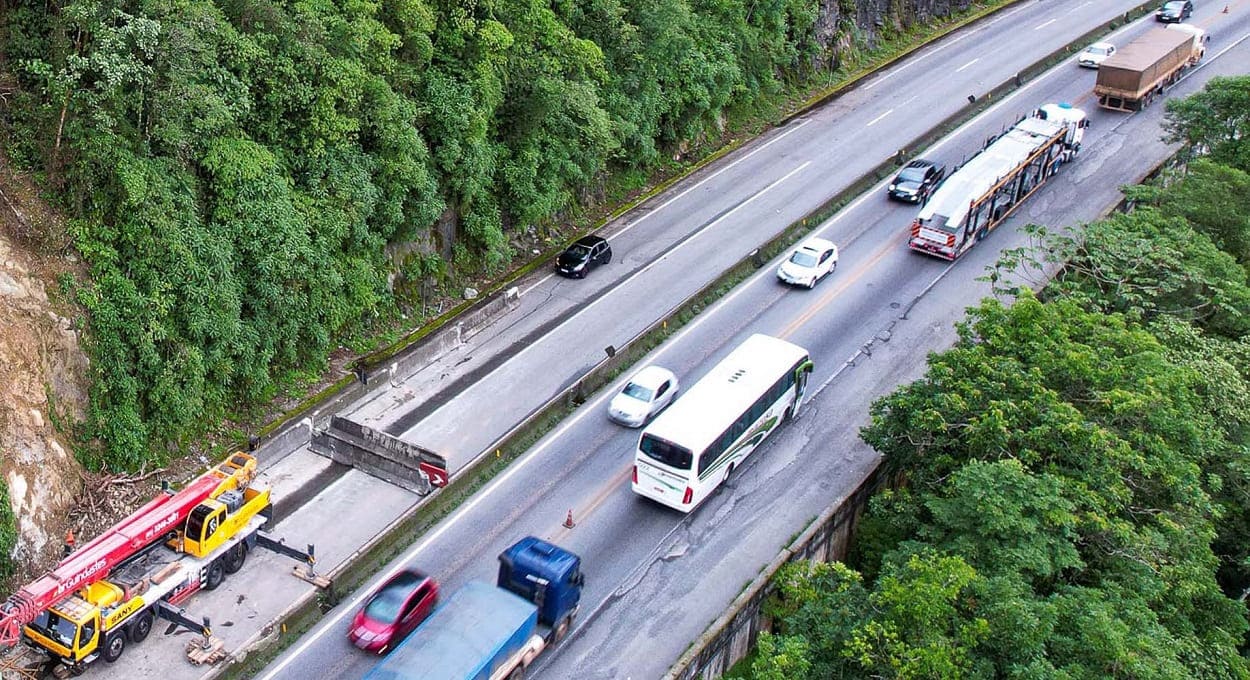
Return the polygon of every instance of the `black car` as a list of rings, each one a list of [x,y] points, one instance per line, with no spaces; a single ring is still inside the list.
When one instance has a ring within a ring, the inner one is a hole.
[[[561,275],[570,277],[581,278],[585,277],[588,271],[596,266],[609,263],[612,256],[612,251],[607,241],[601,237],[590,235],[582,238],[570,245],[563,253],[558,256],[556,263],[556,272]]]
[[[1189,0],[1173,0],[1163,4],[1156,12],[1155,17],[1158,22],[1171,23],[1183,22],[1191,16],[1193,11],[1193,3]]]
[[[901,170],[888,187],[888,194],[890,198],[916,203],[925,202],[931,194],[945,177],[946,170],[944,166],[925,159],[917,159],[910,162]]]

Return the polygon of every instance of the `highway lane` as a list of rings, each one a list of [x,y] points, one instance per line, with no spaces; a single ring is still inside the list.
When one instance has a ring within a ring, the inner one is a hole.
[[[577,416],[475,499],[472,505],[420,542],[416,562],[439,576],[452,588],[469,578],[491,578],[494,554],[518,535],[529,532],[550,537],[586,555],[591,580],[585,595],[589,612],[578,633],[550,663],[549,677],[650,677],[663,669],[732,597],[792,530],[778,530],[772,520],[789,520],[795,528],[840,492],[837,484],[862,473],[871,463],[854,439],[855,417],[862,418],[868,394],[880,393],[923,369],[914,358],[950,339],[950,315],[976,299],[978,265],[993,261],[997,249],[1015,244],[1000,231],[954,270],[965,278],[951,277],[930,295],[950,301],[917,309],[906,337],[897,329],[865,368],[850,371],[815,398],[812,409],[778,436],[737,479],[735,491],[715,498],[688,520],[631,496],[625,479],[635,434],[604,423],[602,398],[591,402]],[[906,252],[901,233],[911,211],[871,200],[846,213],[831,227],[843,239],[844,263],[837,274],[811,293],[783,290],[769,281],[741,289],[723,311],[706,314],[662,360],[690,380],[726,352],[747,326],[793,336],[820,357],[818,385],[843,359],[887,325],[899,307],[931,282],[946,266]],[[1016,221],[1095,210],[1114,199],[1114,184],[1135,179],[1134,163],[1165,152],[1155,132],[1144,141],[1138,126],[1157,125],[1158,108],[1137,116],[1108,118],[1099,111],[1084,156],[1028,204]],[[316,667],[350,675],[367,667],[369,658],[352,654],[341,639],[342,621],[331,621],[328,630],[303,651]],[[1043,100],[1030,92],[1031,100],[1010,112],[981,118],[984,128],[967,133],[970,140],[949,143],[952,154],[977,147],[979,139]],[[1054,94],[1078,100],[1093,79],[1090,72],[1064,83]],[[819,459],[827,467],[807,469],[813,442],[839,442]],[[1072,201],[1058,190],[1066,183],[1095,183],[1098,192],[1074,184],[1084,201]],[[570,532],[559,526],[568,507],[573,509],[579,525]],[[883,369],[877,358],[893,353],[904,359]],[[281,677],[297,677],[300,663],[284,667]],[[941,286],[959,280],[953,295]],[[1197,79],[1218,69],[1208,68],[1194,75]]]
[[[1062,13],[1038,3],[1023,3],[964,30],[902,62],[839,99],[755,141],[665,195],[605,230],[612,238],[615,262],[582,282],[548,278],[526,286],[521,309],[510,315],[534,329],[518,356],[462,388],[432,413],[415,412],[384,398],[378,408],[362,407],[366,422],[446,455],[453,471],[486,448],[495,437],[530,412],[535,400],[491,398],[520,391],[546,396],[554,394],[601,358],[603,346],[621,343],[664,311],[659,300],[673,305],[702,286],[710,273],[720,272],[844,186],[966,104],[967,94],[979,95],[1085,31],[1135,5],[1131,2],[1069,2]],[[492,403],[490,411],[477,413],[478,427],[464,428],[465,404]],[[564,358],[559,364],[533,358],[555,352]],[[1028,35],[1029,49],[1020,48],[1020,35]],[[501,352],[484,347],[483,355]]]

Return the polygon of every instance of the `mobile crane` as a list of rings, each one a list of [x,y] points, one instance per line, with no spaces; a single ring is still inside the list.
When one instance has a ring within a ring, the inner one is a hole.
[[[21,588],[0,606],[0,645],[11,646],[22,640],[52,659],[56,674],[78,674],[99,657],[110,663],[118,660],[129,643],[137,644],[147,637],[158,616],[202,634],[204,642],[188,645],[188,658],[197,663],[212,662],[224,656],[220,640],[213,637],[206,618],[201,624],[185,616],[178,605],[199,590],[211,590],[244,565],[248,551],[260,545],[306,561],[308,570],[296,569],[296,575],[325,588],[329,583],[310,569],[315,562],[313,545],[304,553],[260,534],[272,514],[269,487],[255,483],[257,459],[239,451],[177,491],[168,489],[120,522],[64,558],[52,571]]]

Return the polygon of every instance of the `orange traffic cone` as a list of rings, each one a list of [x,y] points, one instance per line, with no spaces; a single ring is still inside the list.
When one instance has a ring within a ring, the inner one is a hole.
[[[564,527],[570,529],[576,527],[573,519],[572,510],[570,509],[567,514],[565,522],[563,524]]]

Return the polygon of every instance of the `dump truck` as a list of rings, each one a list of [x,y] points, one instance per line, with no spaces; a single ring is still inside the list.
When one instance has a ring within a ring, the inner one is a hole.
[[[470,582],[455,593],[365,676],[365,680],[519,680],[538,655],[567,636],[578,608],[584,580],[580,557],[558,546],[534,537],[525,537],[500,554],[497,584]]]
[[[194,621],[178,606],[198,591],[215,589],[227,575],[241,570],[249,551],[259,545],[304,560],[310,569],[296,574],[319,585],[329,585],[310,568],[314,561],[312,545],[306,552],[293,549],[260,533],[272,513],[269,488],[256,480],[257,460],[249,454],[238,452],[178,490],[167,489],[125,519],[74,551],[67,540],[67,555],[53,570],[20,589],[0,605],[0,644],[11,646],[21,640],[48,659],[40,666],[56,675],[79,674],[97,658],[116,663],[129,644],[138,644],[148,637],[158,617],[203,635],[187,647],[188,658],[195,663],[211,663],[225,656],[221,640],[212,635],[208,620]]]
[[[948,260],[954,260],[974,246],[1011,215],[1017,207],[1052,177],[1063,164],[1074,159],[1079,152],[1088,120],[1084,111],[1066,104],[1046,104],[998,135],[989,138],[981,150],[958,167],[933,194],[912,222],[909,243],[911,249]]]
[[[1118,51],[1099,66],[1094,92],[1101,107],[1112,110],[1130,112],[1141,110],[1147,106],[1168,87],[1176,82],[1187,68],[1197,64],[1205,54],[1205,32],[1189,24],[1174,24],[1164,28],[1152,29]]]

